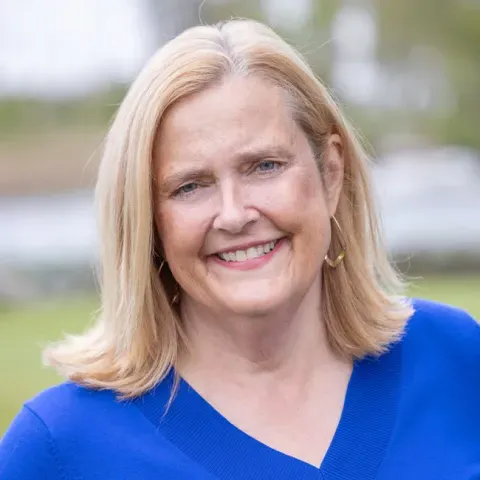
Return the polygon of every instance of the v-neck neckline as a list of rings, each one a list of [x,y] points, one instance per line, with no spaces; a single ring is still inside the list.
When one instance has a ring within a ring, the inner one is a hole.
[[[350,479],[373,480],[387,448],[395,420],[401,369],[401,344],[396,344],[386,353],[377,358],[370,356],[355,362],[348,385],[341,417],[331,443],[319,468],[274,449],[245,433],[226,419],[184,380],[180,379],[178,390],[166,414],[165,407],[169,401],[173,380],[172,372],[152,390],[134,401],[155,426],[169,441],[212,474],[223,480],[278,480],[294,478],[298,480],[337,480]]]

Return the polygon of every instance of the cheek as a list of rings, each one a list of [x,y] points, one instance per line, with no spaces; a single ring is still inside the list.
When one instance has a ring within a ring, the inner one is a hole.
[[[180,258],[190,262],[192,256],[197,256],[203,245],[205,228],[202,216],[191,209],[183,207],[165,205],[158,209],[156,216],[156,224],[165,254],[169,263],[173,264],[178,262]]]
[[[325,201],[321,179],[316,167],[311,168],[299,168],[285,175],[275,188],[265,197],[265,209],[275,213],[275,222],[280,228],[284,229],[293,234],[297,234],[302,232],[306,233],[313,230],[318,233],[328,216],[328,210]]]
[[[280,229],[292,235],[293,248],[303,269],[309,270],[309,266],[315,270],[327,252],[330,241],[330,221],[320,174],[314,169],[297,170],[294,175],[285,177],[275,194],[266,199],[266,213]]]

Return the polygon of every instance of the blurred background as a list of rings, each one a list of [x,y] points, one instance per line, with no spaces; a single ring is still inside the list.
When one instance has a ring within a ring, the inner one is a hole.
[[[236,0],[101,0],[0,0],[0,437],[25,399],[60,379],[40,365],[41,346],[65,332],[80,332],[91,320],[98,303],[94,272],[97,240],[92,198],[102,139],[116,109],[136,73],[159,46],[189,26],[239,16],[265,20],[307,57],[320,77],[328,84],[349,117],[367,140],[374,160],[373,176],[389,249],[399,269],[411,278],[410,294],[459,305],[480,319],[480,0]]]

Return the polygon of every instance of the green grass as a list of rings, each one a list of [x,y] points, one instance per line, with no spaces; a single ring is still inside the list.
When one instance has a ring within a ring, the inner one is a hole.
[[[90,321],[92,314],[98,306],[95,297],[36,304],[32,304],[9,311],[0,311],[0,435],[2,434],[20,408],[23,402],[41,390],[61,380],[52,370],[42,367],[40,358],[42,346],[48,342],[60,338],[63,332],[73,333],[81,331]],[[437,277],[414,281],[410,292],[412,296],[428,298],[461,307],[467,310],[478,319],[480,319],[480,276],[468,277]]]
[[[61,380],[52,369],[44,368],[41,364],[41,350],[48,342],[61,338],[63,332],[68,333],[80,332],[90,321],[92,314],[98,306],[94,298],[87,298],[27,305],[23,307],[18,307],[13,310],[0,310],[0,436],[6,428],[24,401],[46,387],[57,383]]]
[[[480,275],[467,275],[469,276],[435,277],[431,277],[411,281],[410,295],[414,297],[421,297],[463,308],[480,321]]]

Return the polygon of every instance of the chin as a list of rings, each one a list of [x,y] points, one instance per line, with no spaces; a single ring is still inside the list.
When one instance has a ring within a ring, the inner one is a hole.
[[[251,289],[249,289],[243,293],[241,289],[236,291],[233,295],[229,295],[222,298],[228,298],[228,302],[223,301],[224,305],[224,308],[239,316],[265,316],[282,308],[288,300],[289,295],[283,295],[278,290],[275,292],[271,291],[262,291],[257,289],[254,293]]]

